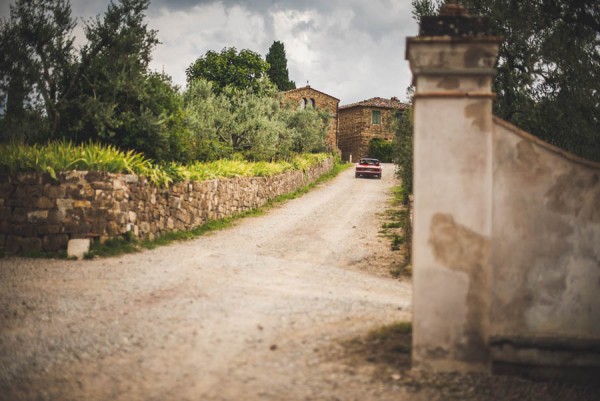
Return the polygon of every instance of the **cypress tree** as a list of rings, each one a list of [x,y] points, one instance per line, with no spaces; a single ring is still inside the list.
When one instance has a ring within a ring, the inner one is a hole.
[[[266,60],[269,64],[269,68],[267,74],[272,82],[276,85],[279,90],[283,91],[297,88],[294,81],[290,81],[287,66],[287,62],[284,45],[281,41],[274,41],[270,48],[266,56]]]

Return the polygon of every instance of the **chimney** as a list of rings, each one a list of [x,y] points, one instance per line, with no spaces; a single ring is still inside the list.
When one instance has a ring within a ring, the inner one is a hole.
[[[491,86],[501,38],[489,36],[487,18],[469,16],[463,6],[450,1],[442,7],[439,16],[422,17],[419,36],[407,38],[406,56],[413,74],[414,96],[414,209],[413,244],[413,367],[420,369],[472,371],[489,371],[489,280],[490,272],[489,239],[491,235],[492,135],[492,103],[494,96]]]

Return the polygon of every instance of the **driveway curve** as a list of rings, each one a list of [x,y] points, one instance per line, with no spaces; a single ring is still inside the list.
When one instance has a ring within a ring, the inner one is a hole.
[[[323,350],[340,339],[362,334],[368,329],[400,320],[410,320],[411,283],[391,279],[386,272],[390,254],[388,242],[377,235],[381,224],[376,215],[385,209],[389,190],[395,183],[392,165],[386,165],[383,179],[355,179],[352,169],[347,171],[301,197],[269,210],[265,215],[240,220],[234,227],[192,240],[122,257],[82,261],[37,260],[14,258],[0,259],[0,400],[352,400],[387,399],[370,379],[327,357]]]

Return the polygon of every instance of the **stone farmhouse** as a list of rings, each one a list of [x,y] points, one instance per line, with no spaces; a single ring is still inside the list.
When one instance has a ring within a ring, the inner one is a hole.
[[[344,161],[355,161],[368,155],[370,141],[375,138],[379,138],[390,141],[393,139],[394,135],[390,127],[393,118],[399,118],[408,105],[401,102],[395,97],[388,99],[377,97],[355,103],[339,107],[339,125],[338,144]]]
[[[325,142],[329,150],[338,153],[338,113],[339,99],[312,88],[308,84],[304,87],[290,90],[283,93],[284,98],[293,105],[297,105],[298,109],[304,109],[308,107],[327,111],[330,117],[329,124],[325,137]]]

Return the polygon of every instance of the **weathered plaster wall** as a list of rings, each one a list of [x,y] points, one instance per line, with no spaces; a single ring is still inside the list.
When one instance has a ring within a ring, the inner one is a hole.
[[[394,135],[389,128],[390,127],[391,119],[395,117],[396,110],[381,108],[357,106],[358,107],[342,108],[339,111],[339,131],[338,144],[339,148],[342,153],[342,160],[349,161],[351,154],[353,163],[357,161],[362,157],[370,156],[368,155],[370,141],[374,138],[379,138],[391,141]],[[381,111],[381,124],[372,124],[372,110],[377,110]]]
[[[600,165],[578,159],[537,139],[500,119],[495,119],[493,141],[494,160],[493,181],[493,234],[492,255],[493,271],[491,331],[495,362],[553,366],[600,366]]]
[[[330,159],[306,172],[292,171],[271,177],[237,178],[178,183],[167,189],[161,189],[149,184],[146,179],[131,175],[76,171],[60,174],[57,180],[53,180],[47,174],[28,173],[0,176],[0,248],[10,253],[22,251],[52,251],[65,250],[70,239],[91,238],[102,240],[118,236],[130,231],[138,238],[153,238],[169,231],[191,229],[212,220],[226,217],[261,206],[277,196],[291,192],[311,182],[332,168],[334,162]]]
[[[449,2],[442,6],[439,17],[424,17],[419,37],[407,38],[407,57],[414,75],[414,204],[413,261],[413,367],[439,370],[480,370],[546,377],[565,377],[597,382],[600,374],[600,164],[580,159],[550,145],[493,116],[491,84],[501,38],[488,35],[485,20],[479,17],[469,17],[459,4]]]
[[[308,86],[299,88],[284,92],[285,99],[291,103],[295,107],[300,107],[301,101],[303,98],[308,99],[314,99],[315,103],[315,108],[319,110],[324,110],[328,112],[329,116],[329,123],[325,139],[326,144],[331,151],[337,151],[338,147],[337,143],[338,139],[338,110],[339,100],[331,96],[316,90]]]

